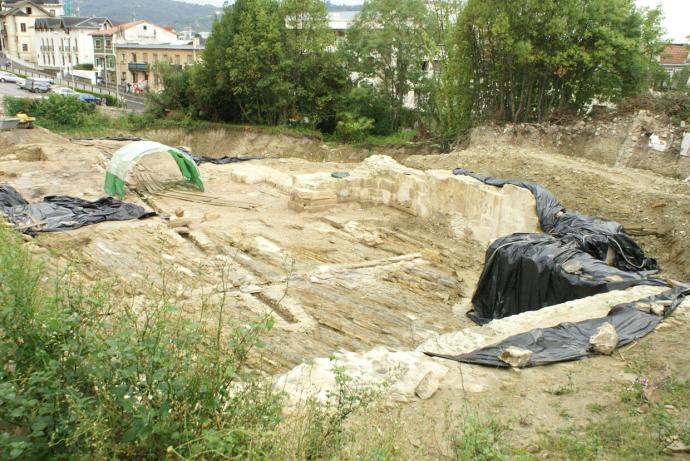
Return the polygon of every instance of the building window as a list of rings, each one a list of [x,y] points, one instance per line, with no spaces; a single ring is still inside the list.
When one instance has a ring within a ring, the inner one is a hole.
[[[190,65],[193,63],[193,56],[191,55],[187,55],[187,64]]]
[[[146,63],[148,62],[148,53],[143,53],[143,62]]]
[[[102,43],[101,39],[96,39],[95,42],[95,46],[96,48],[100,48],[102,47]]]
[[[137,61],[137,57],[136,53],[132,53],[132,62],[136,63]]]
[[[143,27],[143,31],[144,29],[146,32],[147,28],[147,25],[144,25]]]
[[[22,51],[27,52],[28,50],[28,45],[26,44],[22,44]]]
[[[162,56],[164,62],[168,62],[168,55],[164,54],[163,57]]]
[[[126,57],[125,53],[122,53],[121,56],[121,64],[124,64],[126,59]]]
[[[111,43],[112,45],[111,39],[106,38],[105,43],[105,47],[109,49],[111,47]]]
[[[20,23],[20,30],[21,32],[25,32],[27,31],[26,26],[26,24],[24,23]]]
[[[158,55],[157,53],[153,53],[152,58],[153,63],[158,62]]]
[[[27,15],[31,15],[32,13],[32,9],[31,7],[27,7],[26,12]]]
[[[180,65],[180,55],[175,55],[175,63],[176,65]]]
[[[55,16],[55,11],[54,9],[50,9],[50,16]]]

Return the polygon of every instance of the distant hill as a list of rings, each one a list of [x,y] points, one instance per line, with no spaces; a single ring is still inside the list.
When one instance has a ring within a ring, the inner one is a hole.
[[[332,3],[329,1],[325,1],[328,12],[351,11],[357,11],[361,10],[362,6],[361,4],[351,5]]]
[[[79,16],[104,16],[109,18],[115,23],[121,23],[139,19],[145,19],[159,25],[171,25],[178,31],[191,27],[195,32],[206,31],[211,31],[211,26],[217,13],[222,12],[222,8],[206,5],[193,4],[182,1],[168,0],[75,0],[75,4],[79,9]],[[361,5],[344,5],[325,1],[328,11],[356,11],[361,9]]]
[[[217,12],[221,12],[223,8],[219,8],[209,5],[201,5],[171,0],[76,0],[74,5],[79,7],[79,16],[104,16],[109,18],[115,23],[127,22],[137,19],[145,19],[159,25],[171,25],[177,31],[190,27],[195,31],[210,31],[214,19]]]

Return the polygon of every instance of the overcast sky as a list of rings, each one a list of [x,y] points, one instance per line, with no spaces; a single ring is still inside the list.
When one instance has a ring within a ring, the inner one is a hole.
[[[675,42],[686,42],[686,38],[690,33],[690,0],[635,0],[639,6],[652,7],[661,4],[665,14],[664,26],[667,31],[667,35],[669,39]],[[222,6],[225,0],[184,0],[192,3],[207,4]],[[334,0],[331,2],[339,4],[361,4],[363,0]]]

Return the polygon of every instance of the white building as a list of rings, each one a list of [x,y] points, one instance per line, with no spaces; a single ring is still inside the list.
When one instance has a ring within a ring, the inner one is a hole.
[[[92,32],[111,28],[112,24],[108,18],[102,17],[85,18],[81,17],[62,17],[58,18],[35,18],[34,48],[35,52],[34,62],[44,68],[59,69],[65,72],[70,72],[75,65],[94,64],[94,45],[92,37]]]
[[[171,27],[165,27],[157,25],[145,20],[139,20],[119,25],[107,30],[106,33],[112,36],[112,40],[114,44],[132,43],[145,44],[168,43],[176,41],[178,37]]]
[[[35,36],[34,23],[36,19],[61,17],[63,13],[63,5],[57,0],[0,0],[0,47],[4,55],[14,60],[24,61],[28,63],[36,63]]]

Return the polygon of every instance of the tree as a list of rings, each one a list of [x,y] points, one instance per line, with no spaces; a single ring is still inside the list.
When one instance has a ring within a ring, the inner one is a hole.
[[[468,0],[458,18],[448,66],[443,77],[446,111],[460,115],[448,119],[455,126],[447,127],[449,132],[466,130],[471,121],[491,119],[501,121],[538,121],[550,116],[555,111],[580,111],[594,100],[616,100],[640,91],[644,86],[649,70],[649,45],[658,40],[658,31],[653,26],[656,19],[635,7],[633,0],[516,0],[509,2],[501,0]],[[645,28],[645,20],[651,26]]]
[[[307,121],[312,125],[329,132],[335,130],[336,106],[344,89],[349,83],[348,75],[340,54],[336,52],[335,35],[329,28],[326,5],[319,0],[285,0],[282,9],[286,27],[285,60],[282,65],[289,81],[297,83],[293,88],[293,96],[290,109],[290,119]]]
[[[423,66],[429,59],[427,32],[429,24],[429,13],[424,0],[370,0],[365,2],[360,13],[348,33],[344,48],[349,60],[350,70],[356,73],[358,81],[368,81],[384,94],[389,101],[392,113],[393,129],[399,128],[404,99],[409,91],[420,89],[426,77],[426,70]]]

